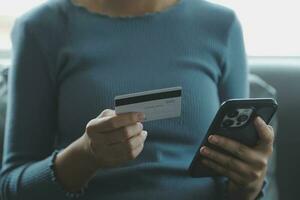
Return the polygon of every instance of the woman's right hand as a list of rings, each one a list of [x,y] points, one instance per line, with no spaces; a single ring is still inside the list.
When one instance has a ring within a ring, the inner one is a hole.
[[[120,165],[136,158],[140,154],[143,149],[145,140],[147,136],[147,131],[143,131],[143,126],[141,122],[144,120],[144,113],[127,113],[116,115],[115,110],[106,109],[96,118],[89,121],[86,127],[86,130],[82,138],[84,142],[84,148],[86,152],[90,154],[94,164],[95,169],[104,168],[109,168],[116,167]]]
[[[134,159],[140,154],[143,149],[145,140],[148,132],[143,131],[142,120],[143,122],[143,115],[140,116],[139,113],[127,113],[116,115],[114,110],[105,109],[97,118],[91,120],[86,126],[85,133],[59,153],[54,161],[55,171],[58,180],[67,191],[74,192],[79,191],[95,174],[98,169],[110,168],[115,167]]]

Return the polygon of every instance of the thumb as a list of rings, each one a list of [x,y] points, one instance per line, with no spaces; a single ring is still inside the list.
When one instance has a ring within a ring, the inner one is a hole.
[[[103,110],[97,118],[100,118],[112,116],[116,115],[115,110],[110,109],[107,109]]]
[[[264,120],[260,117],[256,117],[254,123],[260,139],[259,144],[270,146],[273,145],[274,137],[274,133],[272,127],[266,124]]]

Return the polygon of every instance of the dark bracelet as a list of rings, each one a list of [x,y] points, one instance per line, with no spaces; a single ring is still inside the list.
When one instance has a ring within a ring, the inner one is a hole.
[[[60,151],[59,150],[55,150],[52,155],[52,157],[51,162],[49,168],[50,166],[51,172],[51,180],[55,183],[59,185],[60,189],[64,192],[66,197],[72,199],[76,198],[77,199],[81,197],[85,194],[85,190],[88,188],[88,184],[87,184],[78,191],[76,192],[71,192],[65,191],[65,190],[61,184],[57,179],[57,177],[54,163],[57,156]]]

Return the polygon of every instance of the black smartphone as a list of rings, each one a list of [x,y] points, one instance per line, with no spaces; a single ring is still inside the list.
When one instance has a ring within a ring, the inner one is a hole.
[[[211,134],[215,134],[232,139],[251,147],[256,145],[259,139],[259,137],[254,124],[254,119],[259,115],[268,125],[277,110],[278,106],[277,102],[272,98],[251,98],[249,99],[231,99],[226,101],[222,103],[212,123],[211,124],[205,137],[197,151],[189,167],[189,174],[193,177],[203,177],[220,176],[218,173],[202,164],[200,160],[204,158],[200,153],[200,149],[203,145],[213,149],[226,154],[230,154],[230,153],[208,142],[208,138]]]

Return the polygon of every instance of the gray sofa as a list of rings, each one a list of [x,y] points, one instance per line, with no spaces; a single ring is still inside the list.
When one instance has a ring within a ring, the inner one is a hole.
[[[279,105],[278,116],[278,129],[275,140],[276,144],[276,179],[277,181],[280,200],[296,200],[300,199],[300,191],[298,179],[300,181],[300,160],[298,156],[300,156],[300,131],[299,131],[300,109],[300,58],[280,58],[276,59],[272,58],[254,58],[249,61],[251,72],[256,74],[263,78],[267,82],[271,84],[277,90],[277,100]]]
[[[296,59],[284,59],[252,58],[249,62],[252,75],[250,76],[251,85],[250,92],[252,97],[276,97],[279,104],[279,108],[278,115],[273,119],[272,124],[276,130],[275,151],[270,161],[270,164],[268,172],[269,182],[269,188],[265,199],[272,200],[280,199],[281,200],[293,200],[299,199],[300,191],[297,186],[297,182],[300,177],[300,160],[296,159],[299,151],[296,146],[300,143],[300,135],[298,135],[297,119],[300,119],[296,114],[300,111],[300,92],[299,88],[300,82],[300,58]],[[0,77],[0,159],[1,157],[1,146],[4,124],[6,96],[6,80],[7,71],[4,71]],[[277,118],[279,122],[278,130],[277,127]]]

